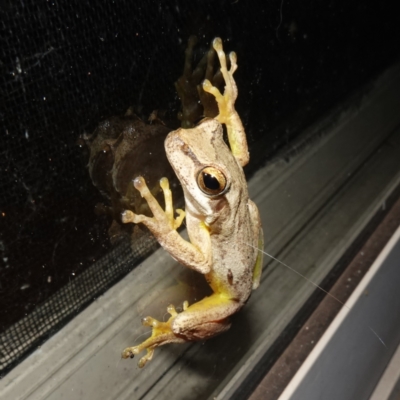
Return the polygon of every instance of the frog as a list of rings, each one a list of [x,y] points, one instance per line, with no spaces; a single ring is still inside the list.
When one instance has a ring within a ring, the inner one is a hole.
[[[190,305],[184,300],[181,313],[172,304],[166,308],[170,316],[167,321],[159,321],[149,316],[142,319],[142,324],[152,328],[151,336],[140,344],[123,350],[122,359],[132,358],[146,349],[146,354],[140,358],[138,365],[141,369],[152,359],[156,348],[167,344],[203,341],[227,331],[231,327],[230,317],[241,309],[250,297],[251,292],[259,286],[262,269],[263,233],[258,207],[249,198],[247,184],[243,168],[249,161],[249,154],[246,135],[242,122],[234,106],[238,91],[233,75],[237,68],[237,56],[233,51],[229,55],[230,66],[228,70],[226,55],[220,38],[214,38],[212,45],[217,55],[225,85],[223,93],[206,78],[202,85],[204,91],[214,96],[218,106],[218,114],[213,118],[206,118],[193,128],[180,128],[167,134],[164,144],[167,157],[183,188],[185,209],[175,209],[168,179],[164,177],[160,180],[165,202],[165,209],[162,208],[149,189],[144,178],[139,175],[132,183],[148,204],[154,216],[150,217],[125,209],[121,218],[124,223],[144,224],[153,234],[161,245],[172,257],[183,265],[203,275],[212,290],[212,294]],[[185,218],[189,240],[184,239],[178,231]],[[223,126],[225,124],[229,146],[224,140]]]

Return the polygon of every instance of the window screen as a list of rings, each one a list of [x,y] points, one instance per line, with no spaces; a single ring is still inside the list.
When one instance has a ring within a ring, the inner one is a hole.
[[[94,185],[89,174],[84,146],[79,146],[79,138],[87,137],[104,121],[123,116],[130,107],[145,124],[155,109],[167,127],[174,128],[180,124],[177,117],[181,105],[173,83],[182,75],[185,51],[189,35],[196,35],[199,41],[194,50],[193,65],[199,62],[214,37],[221,36],[226,51],[235,50],[238,55],[237,81],[239,89],[237,108],[246,126],[252,158],[247,174],[252,172],[312,121],[396,59],[399,47],[396,13],[383,3],[334,1],[293,3],[285,1],[252,2],[238,1],[107,1],[5,1],[0,4],[1,137],[0,246],[2,254],[0,262],[0,375],[4,375],[14,365],[109,287],[125,275],[155,247],[154,240],[146,233],[135,236],[134,245],[125,238],[112,244],[109,230],[112,218],[106,213],[95,213],[96,204],[108,201]]]

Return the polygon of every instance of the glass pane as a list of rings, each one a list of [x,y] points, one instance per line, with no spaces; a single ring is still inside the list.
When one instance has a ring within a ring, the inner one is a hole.
[[[239,68],[235,75],[239,90],[237,109],[245,125],[250,146],[251,162],[246,170],[248,177],[307,126],[395,60],[399,49],[395,12],[390,12],[387,5],[369,2],[291,3],[275,1],[250,5],[243,1],[186,1],[166,2],[148,1],[140,6],[130,1],[108,2],[104,4],[89,2],[24,1],[16,3],[5,1],[0,7],[2,17],[0,58],[1,76],[1,205],[0,316],[3,359],[0,369],[1,375],[56,331],[87,305],[130,271],[155,248],[155,242],[146,231],[136,231],[120,223],[120,213],[129,198],[129,207],[134,207],[130,182],[138,174],[152,174],[155,179],[169,174],[160,144],[167,132],[178,127],[181,104],[174,84],[182,74],[188,38],[195,34],[199,40],[193,50],[192,65],[197,66],[215,36],[222,37],[226,52],[233,50],[238,54]],[[133,129],[145,136],[145,140],[130,144],[119,132]],[[179,202],[179,185],[175,183]]]

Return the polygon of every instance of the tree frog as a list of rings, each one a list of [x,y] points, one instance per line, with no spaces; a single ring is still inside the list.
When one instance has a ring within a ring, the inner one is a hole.
[[[146,349],[147,353],[139,360],[138,367],[143,367],[153,356],[155,348],[170,343],[183,343],[189,341],[201,341],[215,336],[229,329],[230,325],[229,317],[240,310],[249,298],[252,290],[258,287],[262,268],[262,252],[263,236],[258,209],[249,198],[243,167],[250,161],[245,133],[241,120],[234,107],[238,91],[233,75],[237,67],[236,53],[230,53],[230,68],[228,69],[221,39],[217,38],[212,42],[220,63],[220,70],[225,82],[225,89],[223,94],[206,79],[203,83],[203,89],[214,96],[218,105],[219,113],[215,118],[207,118],[191,129],[180,129],[170,132],[165,140],[165,148],[168,159],[183,188],[185,201],[185,211],[177,209],[175,218],[168,180],[162,177],[160,183],[165,199],[165,210],[162,209],[148,188],[143,177],[134,178],[134,186],[148,203],[154,217],[139,215],[129,210],[122,212],[122,222],[127,223],[143,223],[154,235],[162,246],[180,263],[204,275],[213,291],[212,295],[190,305],[185,300],[182,312],[178,313],[172,304],[167,308],[170,318],[165,323],[150,317],[143,318],[143,325],[152,327],[152,336],[137,346],[125,348],[122,358],[132,357]],[[190,242],[183,239],[177,231],[185,217]],[[230,149],[223,139],[222,123],[226,126]]]

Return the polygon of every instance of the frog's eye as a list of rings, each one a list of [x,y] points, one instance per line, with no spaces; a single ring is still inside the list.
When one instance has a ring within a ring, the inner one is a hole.
[[[224,192],[227,186],[227,179],[223,172],[216,168],[211,166],[209,166],[202,169],[199,173],[197,178],[197,182],[200,189],[206,194],[211,196],[215,196],[220,194]]]

